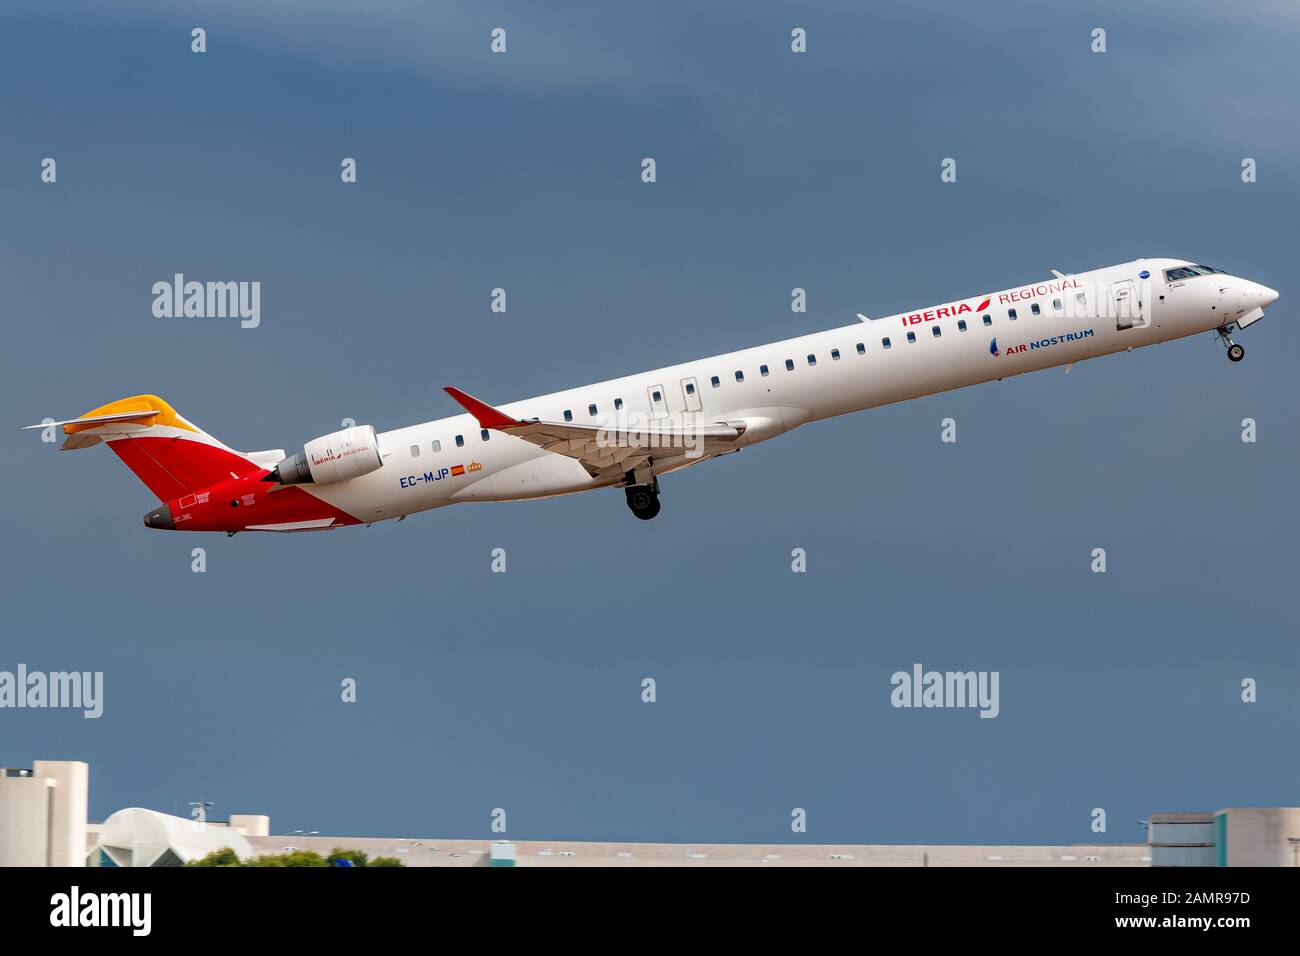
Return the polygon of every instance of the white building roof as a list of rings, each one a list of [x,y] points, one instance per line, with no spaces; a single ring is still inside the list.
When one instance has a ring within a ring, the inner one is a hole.
[[[231,848],[243,861],[254,855],[250,844],[239,832],[226,827],[210,825],[142,808],[133,808],[118,810],[105,820],[100,830],[98,845],[118,866],[133,867],[167,866],[187,863],[224,848]]]

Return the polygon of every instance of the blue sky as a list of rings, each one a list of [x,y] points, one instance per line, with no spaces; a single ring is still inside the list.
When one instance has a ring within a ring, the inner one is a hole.
[[[1300,140],[1293,114],[1299,16],[1291,4],[959,4],[746,3],[626,5],[466,3],[124,3],[59,2],[0,10],[0,279],[6,292],[0,393],[7,416],[0,668],[103,670],[106,713],[0,711],[0,766],[63,758],[90,762],[92,817],[132,804],[183,814],[189,800],[213,800],[213,813],[270,812],[276,831],[484,838],[495,806],[518,839],[865,842],[1089,842],[1092,808],[1108,810],[1108,841],[1142,840],[1136,821],[1153,811],[1296,803],[1300,687],[1294,583],[1297,338],[1291,318]],[[456,413],[446,383],[498,403],[986,291],[1147,255],[1189,256],[1279,289],[1270,317],[1240,337],[1248,359],[1232,367],[1209,336],[826,422],[665,480],[661,517],[638,523],[615,491],[535,503],[465,506],[331,535],[203,537],[145,531],[150,493],[104,449],[61,455],[18,426],[151,391],[236,448],[294,447],[350,418],[384,429]],[[1001,672],[1001,716],[891,708],[889,676],[913,665]],[[262,325],[154,318],[150,287],[173,275],[262,282]],[[342,157],[358,159],[359,183],[339,183]],[[808,29],[808,54],[789,52],[792,27]],[[208,53],[190,53],[191,27],[207,28]],[[510,311],[491,314],[489,291],[506,287]],[[1089,573],[1092,548],[1107,548],[1109,572]],[[338,701],[343,677],[358,679],[358,703]],[[942,158],[958,159],[958,183],[939,182]],[[939,443],[942,418],[958,420],[958,443]],[[658,183],[640,183],[642,157],[657,158]],[[790,833],[791,808],[808,810],[808,833]],[[488,52],[495,26],[508,29],[508,53]],[[488,572],[495,547],[507,548],[509,573]],[[1239,701],[1242,678],[1259,681],[1258,703]],[[1106,28],[1108,53],[1089,52],[1092,28]],[[789,310],[793,287],[808,289],[808,313]],[[1242,418],[1258,420],[1259,442],[1240,442]],[[1258,183],[1240,182],[1242,158],[1258,160]],[[45,156],[58,160],[58,183],[39,182]],[[207,548],[208,572],[189,571],[194,546]],[[808,573],[790,573],[794,547],[807,549]],[[644,676],[658,681],[658,702],[640,702]]]

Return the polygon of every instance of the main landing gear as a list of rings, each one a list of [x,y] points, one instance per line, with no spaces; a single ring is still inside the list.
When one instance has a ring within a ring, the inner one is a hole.
[[[627,506],[638,519],[649,520],[655,517],[660,511],[659,492],[657,479],[652,478],[649,484],[636,484],[625,487]]]
[[[1226,345],[1228,358],[1232,363],[1240,362],[1244,357],[1244,348],[1236,344],[1232,341],[1228,327],[1220,327],[1216,331],[1220,341]]]

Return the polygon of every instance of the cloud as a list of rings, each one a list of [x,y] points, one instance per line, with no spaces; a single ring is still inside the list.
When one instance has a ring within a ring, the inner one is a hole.
[[[40,11],[61,10],[82,18],[127,16],[148,23],[173,24],[186,35],[194,25],[206,28],[210,54],[217,54],[228,39],[262,50],[282,51],[329,66],[378,71],[401,71],[434,79],[519,89],[556,88],[617,90],[683,85],[681,71],[665,67],[681,44],[681,19],[661,17],[653,10],[568,2],[540,4],[489,4],[455,0],[369,0],[359,3],[330,0],[228,0],[195,2],[182,8],[169,0],[123,0],[110,8],[80,0],[52,0],[39,6]],[[498,26],[507,30],[508,53],[495,55],[490,49],[491,31]]]

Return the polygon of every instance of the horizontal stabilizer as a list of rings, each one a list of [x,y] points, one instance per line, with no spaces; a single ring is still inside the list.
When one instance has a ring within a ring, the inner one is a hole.
[[[40,429],[51,427],[60,427],[70,425],[99,425],[111,423],[129,423],[148,424],[150,419],[156,418],[161,412],[153,409],[145,409],[134,411],[87,417],[63,421],[47,422],[25,426],[21,426],[23,430]]]
[[[228,447],[178,414],[173,407],[159,397],[145,394],[128,397],[97,407],[74,419],[24,426],[28,429],[61,428],[67,437],[62,447],[65,451],[105,444],[161,501],[166,502],[214,484],[265,470],[264,461],[283,459],[283,451],[272,450],[256,453],[257,459],[246,456]]]

